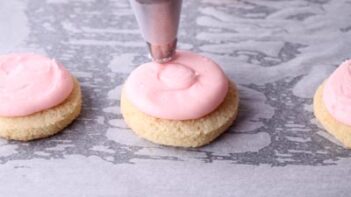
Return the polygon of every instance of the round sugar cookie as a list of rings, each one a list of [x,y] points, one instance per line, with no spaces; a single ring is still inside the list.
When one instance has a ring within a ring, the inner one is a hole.
[[[228,91],[222,103],[212,112],[202,118],[189,120],[172,120],[157,118],[146,114],[142,112],[131,103],[126,96],[126,95],[123,89],[122,92],[120,103],[122,115],[127,124],[137,135],[155,143],[164,145],[182,147],[197,147],[205,145],[211,142],[231,126],[236,117],[238,112],[239,98],[238,91],[234,83],[229,83]]]
[[[314,96],[313,103],[314,112],[315,116],[317,119],[327,131],[333,135],[337,139],[343,143],[347,148],[351,148],[351,126],[345,124],[340,122],[333,117],[328,111],[324,103],[323,98],[323,92],[325,84],[324,82],[323,84],[319,86]]]
[[[72,76],[74,85],[71,94],[61,103],[49,109],[44,110],[30,115],[18,117],[0,117],[0,137],[13,140],[27,141],[36,139],[43,138],[53,135],[59,132],[64,128],[70,124],[75,118],[77,118],[81,110],[82,97],[81,92],[80,86],[78,80],[73,77]]]

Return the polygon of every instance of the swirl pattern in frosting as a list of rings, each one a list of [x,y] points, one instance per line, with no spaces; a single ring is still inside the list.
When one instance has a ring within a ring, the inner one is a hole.
[[[71,76],[65,68],[54,60],[48,58],[40,55],[29,53],[21,53],[17,54],[2,55],[0,57],[0,116],[7,117],[16,117],[29,115],[56,106],[65,100],[70,94],[73,88],[73,81]]]
[[[159,64],[152,62],[141,65],[132,72],[126,81],[124,89],[129,100],[141,111],[149,115],[163,119],[180,120],[198,119],[208,114],[217,108],[223,102],[228,90],[228,79],[218,65],[210,59],[191,52],[183,51],[177,51],[174,60],[165,64]]]
[[[329,113],[338,121],[351,126],[351,59],[343,63],[332,73],[330,77],[326,80],[323,92],[323,100],[326,107]]]

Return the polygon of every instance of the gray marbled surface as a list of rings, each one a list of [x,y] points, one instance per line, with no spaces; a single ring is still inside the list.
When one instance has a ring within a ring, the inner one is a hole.
[[[351,196],[351,151],[345,149],[320,127],[313,116],[312,107],[312,97],[317,86],[344,60],[351,57],[351,0],[184,0],[179,37],[179,48],[190,50],[209,56],[221,65],[229,77],[239,85],[241,100],[238,120],[228,131],[212,144],[198,149],[180,149],[155,145],[137,137],[128,129],[121,118],[119,100],[121,85],[128,75],[138,64],[148,61],[145,46],[127,0],[12,0],[0,2],[0,53],[30,51],[41,53],[59,59],[81,82],[84,98],[83,110],[79,119],[62,133],[53,137],[28,143],[0,140],[0,196],[319,196]]]

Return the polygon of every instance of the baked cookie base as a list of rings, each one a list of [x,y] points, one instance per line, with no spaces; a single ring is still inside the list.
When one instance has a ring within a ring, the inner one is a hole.
[[[122,89],[122,92],[120,104],[123,117],[128,126],[139,136],[157,144],[180,147],[199,147],[208,144],[229,128],[237,116],[239,100],[238,91],[234,83],[230,83],[228,92],[223,102],[216,110],[205,116],[199,119],[178,121],[180,120],[170,120],[157,118],[146,114],[138,110],[126,97]]]
[[[36,139],[43,138],[53,135],[59,132],[64,128],[70,124],[79,114],[81,110],[81,91],[80,86],[78,80],[74,78],[74,87],[69,97],[62,103],[52,108],[39,112],[27,116],[19,117],[0,117],[0,137],[13,140],[27,141]]]
[[[318,87],[318,88],[314,96],[313,103],[314,113],[319,122],[323,125],[323,127],[337,139],[342,142],[345,146],[345,147],[350,149],[351,147],[351,126],[349,126],[336,120],[327,110],[327,109],[322,98],[324,86],[324,84],[323,84]]]

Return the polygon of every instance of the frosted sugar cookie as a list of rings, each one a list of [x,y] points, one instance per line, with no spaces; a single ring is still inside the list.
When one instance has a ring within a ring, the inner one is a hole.
[[[177,51],[175,59],[166,64],[159,64],[152,62],[144,64],[135,69],[126,81],[122,91],[121,100],[121,110],[124,118],[129,127],[138,135],[155,143],[172,146],[187,147],[198,147],[209,143],[225,131],[232,123],[236,117],[238,109],[239,98],[237,89],[234,83],[229,81],[219,66],[211,60],[207,58],[191,52],[181,51]]]
[[[10,54],[0,56],[0,137],[15,140],[26,141],[50,136],[60,131],[74,120],[79,115],[81,107],[81,90],[78,82],[62,65],[51,59],[40,55],[28,53],[22,53],[20,54]]]
[[[341,64],[331,75],[324,83],[320,85],[315,94],[313,103],[314,109],[314,113],[316,117],[328,132],[335,136],[338,140],[342,142],[346,147],[351,148],[351,59]]]

